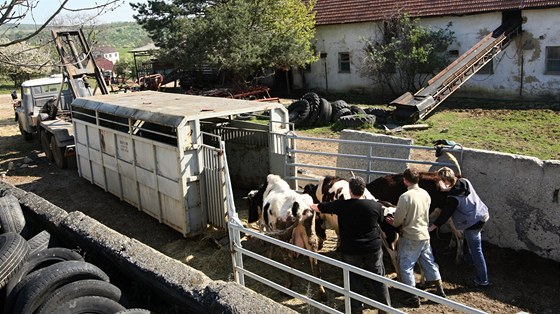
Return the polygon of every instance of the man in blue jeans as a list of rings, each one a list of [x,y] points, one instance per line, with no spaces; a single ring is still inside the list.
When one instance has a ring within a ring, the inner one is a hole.
[[[404,171],[403,176],[404,183],[408,190],[399,197],[394,217],[387,217],[386,222],[396,227],[400,227],[401,231],[397,250],[398,254],[399,266],[403,283],[415,287],[414,267],[417,261],[419,262],[424,272],[427,284],[436,286],[436,295],[445,297],[438,265],[435,262],[430,243],[430,236],[428,231],[429,215],[429,210],[431,199],[428,192],[418,186],[419,174],[417,169],[409,168]],[[418,297],[414,295],[405,300],[406,305],[412,307],[420,308],[420,301]]]
[[[437,171],[442,182],[451,188],[444,204],[440,215],[429,229],[430,232],[444,224],[452,216],[455,227],[459,230],[463,230],[468,249],[467,262],[472,263],[476,271],[476,275],[473,281],[476,286],[484,288],[490,285],[488,278],[486,262],[482,249],[481,235],[481,231],[484,225],[489,218],[489,212],[487,207],[478,196],[470,181],[464,178],[457,178],[452,169],[445,167]]]
[[[340,248],[343,262],[366,270],[381,276],[385,276],[381,236],[379,224],[382,222],[383,216],[381,205],[375,201],[362,198],[366,185],[364,180],[360,177],[354,177],[349,180],[351,200],[338,200],[327,203],[314,204],[310,206],[315,212],[337,214],[341,241]],[[373,286],[373,291],[378,302],[391,306],[390,296],[386,284],[373,280],[369,280]],[[360,275],[350,272],[350,279],[351,290],[356,293],[364,295],[366,279]],[[363,313],[363,303],[352,298],[351,305],[352,313]],[[377,313],[386,313],[381,310]]]

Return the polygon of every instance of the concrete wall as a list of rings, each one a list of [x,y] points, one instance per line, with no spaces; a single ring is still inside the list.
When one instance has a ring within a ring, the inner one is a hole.
[[[483,240],[504,248],[530,251],[542,257],[560,262],[560,161],[556,160],[542,161],[533,157],[466,148],[463,152],[462,175],[470,180],[481,198],[489,207],[491,218],[483,230]],[[410,144],[411,140],[396,137],[357,131],[344,130],[341,134],[340,139],[389,143]],[[366,169],[367,161],[358,161],[348,158],[340,158],[336,166]],[[338,153],[364,154],[362,145],[340,144]],[[376,156],[384,156],[408,158],[406,151],[396,152],[389,148],[376,151]],[[405,166],[401,164],[385,164],[378,167],[389,167],[387,171],[401,172]],[[337,176],[350,177],[349,172],[337,171]],[[445,154],[438,161],[449,162]],[[438,167],[432,167],[429,171],[435,171]]]
[[[537,10],[524,10],[521,15],[527,20],[522,26],[523,34],[515,38],[511,44],[493,59],[493,74],[476,74],[463,85],[455,95],[474,97],[495,98],[499,97],[516,98],[528,97],[556,101],[560,101],[560,75],[545,73],[546,46],[560,46],[560,28],[556,27],[557,18],[560,14],[560,8]],[[365,38],[378,42],[381,38],[381,27],[375,22],[317,26],[316,38],[316,51],[327,53],[327,57],[319,60],[310,66],[310,70],[302,72],[306,80],[304,82],[300,74],[294,74],[294,83],[296,88],[323,90],[327,89],[332,92],[346,92],[379,93],[378,86],[361,72]],[[498,27],[502,21],[502,12],[487,13],[461,16],[449,16],[421,19],[421,25],[434,29],[449,28],[456,35],[456,42],[451,45],[448,50],[458,50],[460,55],[468,50],[486,35]],[[339,52],[350,52],[351,68],[350,73],[338,73],[338,56]]]
[[[152,289],[157,296],[175,306],[182,312],[189,313],[265,313],[296,313],[290,309],[249,289],[232,282],[213,281],[203,273],[167,256],[136,240],[125,236],[109,228],[92,218],[78,211],[69,213],[31,192],[26,192],[0,180],[0,196],[11,194],[19,199],[27,222],[46,230],[72,247],[80,248],[87,260],[94,263],[108,273],[118,272],[128,278],[128,284],[140,282],[144,287]]]

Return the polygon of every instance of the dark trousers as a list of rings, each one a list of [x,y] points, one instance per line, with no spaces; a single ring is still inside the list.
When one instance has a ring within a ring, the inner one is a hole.
[[[375,252],[357,255],[353,254],[346,254],[342,253],[342,261],[346,263],[363,269],[382,276],[385,276],[385,270],[383,262],[383,251],[380,249]],[[353,292],[363,295],[365,295],[365,291],[366,285],[371,284],[375,296],[374,299],[379,302],[390,306],[391,305],[389,292],[387,286],[380,282],[366,278],[351,272],[350,275],[350,285]],[[352,313],[361,313],[364,305],[359,301],[352,299],[351,302]]]

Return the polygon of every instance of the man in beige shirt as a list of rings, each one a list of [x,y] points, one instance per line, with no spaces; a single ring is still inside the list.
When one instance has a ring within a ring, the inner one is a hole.
[[[402,282],[413,287],[415,286],[414,267],[417,261],[419,262],[424,272],[428,284],[436,285],[436,294],[445,297],[442,285],[438,266],[435,262],[430,245],[430,236],[428,231],[429,217],[429,210],[431,199],[428,193],[423,189],[418,186],[419,178],[419,174],[417,169],[409,168],[404,171],[403,176],[404,183],[409,190],[399,197],[396,210],[393,218],[388,217],[386,222],[401,229],[401,236],[398,246],[398,253]],[[407,305],[414,307],[420,307],[420,301],[417,296],[413,296],[406,300]]]

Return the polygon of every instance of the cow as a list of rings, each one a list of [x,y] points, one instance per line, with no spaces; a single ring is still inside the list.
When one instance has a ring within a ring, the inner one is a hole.
[[[311,251],[317,253],[319,250],[319,240],[316,234],[315,219],[315,213],[310,207],[313,202],[313,198],[309,195],[299,193],[291,189],[283,179],[277,175],[269,174],[265,183],[257,190],[250,191],[247,197],[250,203],[248,223],[252,223],[258,221],[260,232],[266,230],[268,235],[273,236],[297,246]],[[310,257],[311,270],[313,275],[320,279],[320,270],[319,265],[316,259]],[[324,287],[320,285],[318,287],[318,295],[323,298],[326,294]],[[293,276],[289,275],[288,288],[292,287]],[[288,254],[290,262],[293,262],[293,258],[298,254]]]
[[[400,195],[407,191],[407,187],[404,185],[402,173],[397,173],[384,176],[376,179],[366,185],[366,189],[370,191],[373,196],[381,200],[389,202],[393,204],[397,204]],[[438,217],[448,195],[448,189],[441,185],[441,180],[436,172],[420,172],[419,186],[428,192],[431,198],[430,213],[430,219],[433,220]],[[451,218],[448,222],[457,246],[456,258],[457,265],[462,260],[463,238],[462,233],[454,227]]]

